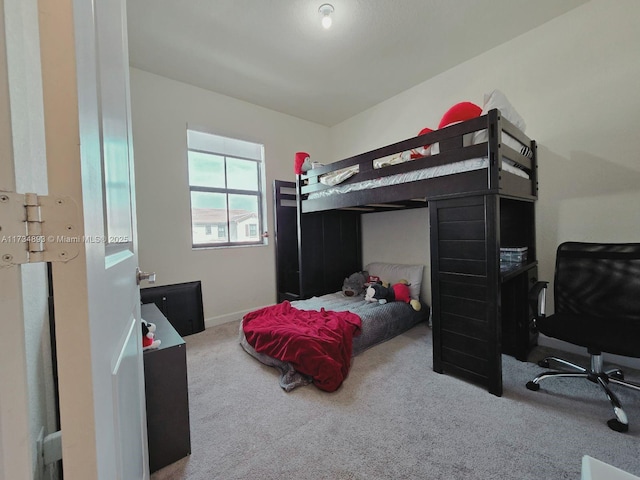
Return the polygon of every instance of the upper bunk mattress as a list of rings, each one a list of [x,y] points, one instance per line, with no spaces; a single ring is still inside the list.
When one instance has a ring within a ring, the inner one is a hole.
[[[465,160],[459,162],[429,167],[408,172],[384,176],[384,167],[413,160],[416,156],[422,158],[439,155],[440,151],[439,142],[429,146],[387,157],[375,159],[372,166],[374,170],[380,170],[380,177],[373,179],[342,184],[345,180],[358,173],[359,167],[356,165],[328,173],[319,177],[319,182],[329,187],[307,195],[309,199],[316,199],[325,198],[332,195],[395,185],[451,175],[483,169],[488,169],[489,163],[487,156]],[[503,117],[524,133],[527,124],[501,91],[494,90],[484,96],[484,103],[481,115],[485,115],[493,109],[498,109]],[[527,145],[503,131],[501,140],[504,144],[524,156],[532,158],[531,145]],[[463,135],[462,146],[476,145],[488,141],[488,132],[486,128],[475,132]],[[503,158],[502,169],[507,172],[525,179],[530,179],[529,173],[517,166],[511,159]]]
[[[341,185],[337,185],[323,190],[309,194],[308,199],[315,199],[324,198],[335,194],[346,193],[386,186],[394,185],[460,173],[483,169],[487,168],[489,164],[487,157],[480,157],[449,164],[441,165],[413,171],[373,179],[365,181]],[[528,174],[521,169],[503,162],[503,170],[526,179],[530,178]]]

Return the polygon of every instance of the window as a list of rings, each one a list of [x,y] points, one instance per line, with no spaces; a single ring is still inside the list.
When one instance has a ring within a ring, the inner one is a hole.
[[[264,150],[263,145],[187,129],[189,184],[191,198],[192,242],[193,247],[213,247],[247,245],[261,245],[267,242],[258,232],[263,232],[263,214]]]
[[[247,224],[249,225],[245,225],[245,235],[250,238],[256,237],[257,235],[257,225],[253,224]]]

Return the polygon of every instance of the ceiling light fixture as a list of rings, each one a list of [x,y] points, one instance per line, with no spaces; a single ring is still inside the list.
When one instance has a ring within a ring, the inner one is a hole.
[[[331,15],[334,11],[333,5],[329,4],[324,4],[319,7],[319,13],[323,16],[321,21],[322,25],[325,29],[329,29],[332,24],[332,20]]]

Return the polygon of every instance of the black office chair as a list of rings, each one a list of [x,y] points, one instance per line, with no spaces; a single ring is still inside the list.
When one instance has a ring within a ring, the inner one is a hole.
[[[578,377],[586,379],[601,386],[613,407],[615,418],[608,421],[608,427],[619,432],[628,432],[628,420],[619,400],[609,387],[610,383],[627,387],[640,391],[640,385],[625,381],[623,373],[619,368],[603,371],[602,352],[640,358],[640,244],[603,244],[568,242],[560,245],[557,250],[554,287],[554,315],[545,316],[544,305],[547,282],[539,282],[533,287],[530,298],[536,314],[536,326],[544,335],[585,347],[591,356],[590,367],[586,368],[556,357],[548,357],[538,363],[542,367],[549,368],[550,362],[555,362],[568,370],[548,371],[540,374],[526,385],[529,390],[538,391],[542,380],[555,377]]]

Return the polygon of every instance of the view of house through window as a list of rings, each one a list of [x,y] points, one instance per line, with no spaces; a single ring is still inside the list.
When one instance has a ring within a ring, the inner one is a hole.
[[[263,145],[187,129],[189,184],[191,197],[192,243],[194,247],[228,246],[257,244],[263,244],[263,180],[264,150]]]

